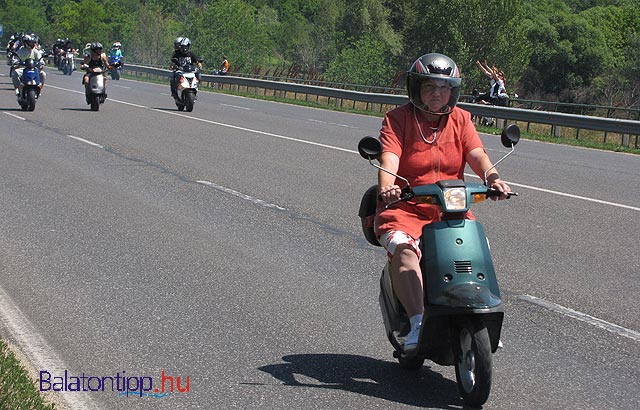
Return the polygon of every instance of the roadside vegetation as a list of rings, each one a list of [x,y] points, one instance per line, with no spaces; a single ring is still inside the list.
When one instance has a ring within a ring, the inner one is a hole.
[[[640,108],[640,9],[636,0],[234,0],[31,0],[28,5],[20,0],[0,0],[0,24],[4,25],[3,45],[14,31],[36,32],[49,47],[58,38],[69,38],[80,51],[87,42],[100,41],[107,47],[115,41],[122,42],[126,62],[167,67],[175,37],[186,36],[191,39],[194,51],[203,58],[206,74],[219,67],[224,52],[228,57],[232,73],[274,75],[380,87],[402,87],[404,73],[415,58],[427,52],[440,52],[454,58],[465,80],[464,94],[471,94],[473,88],[488,92],[489,81],[476,64],[477,59],[496,66],[506,74],[506,91],[523,99],[633,108]]]
[[[0,338],[0,409],[23,410],[54,410],[55,406],[44,401],[34,383],[30,378],[25,370],[5,343]]]

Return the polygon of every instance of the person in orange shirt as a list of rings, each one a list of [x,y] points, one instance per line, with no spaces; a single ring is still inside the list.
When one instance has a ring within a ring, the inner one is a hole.
[[[486,171],[493,167],[471,119],[470,113],[456,106],[461,90],[461,80],[459,71],[454,61],[443,54],[432,53],[421,56],[413,63],[407,75],[407,89],[410,102],[385,114],[379,138],[383,147],[379,165],[384,168],[407,179],[412,186],[429,184],[448,179],[464,179],[464,170],[467,163],[476,174],[483,178]],[[403,182],[383,171],[378,172],[378,192],[380,199],[374,222],[375,231],[380,243],[388,252],[393,289],[411,320],[411,328],[404,346],[405,352],[411,352],[417,348],[424,308],[422,275],[419,262],[421,255],[419,243],[423,225],[440,220],[440,213],[435,206],[427,204],[411,204],[400,202],[385,210],[385,205],[400,198]],[[487,185],[503,193],[498,199],[505,199],[510,189],[494,168],[487,177]],[[470,210],[466,218],[475,219]]]
[[[226,75],[228,72],[229,67],[229,63],[226,55],[222,54],[224,55],[222,56],[223,60],[220,67],[219,75]]]

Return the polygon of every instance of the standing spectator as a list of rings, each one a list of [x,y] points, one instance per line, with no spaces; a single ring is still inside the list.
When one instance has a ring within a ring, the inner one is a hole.
[[[484,66],[478,59],[475,63],[479,66],[486,76],[490,78],[490,83],[489,92],[481,94],[477,97],[476,102],[486,104],[490,104],[494,93],[497,82],[497,75],[491,67],[485,61]]]
[[[509,96],[506,91],[504,77],[504,73],[498,69],[495,65],[491,66],[485,61],[484,66],[478,59],[476,62],[481,69],[490,79],[490,88],[488,93],[481,94],[476,97],[475,101],[479,103],[490,104],[502,106],[508,105]]]
[[[227,75],[229,67],[229,63],[226,55],[224,53],[222,56],[223,60],[220,67],[219,75]]]

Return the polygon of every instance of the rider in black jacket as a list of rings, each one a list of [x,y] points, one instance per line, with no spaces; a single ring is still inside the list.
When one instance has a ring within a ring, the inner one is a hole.
[[[196,54],[191,51],[191,41],[185,37],[183,38],[177,38],[174,42],[174,52],[171,58],[171,68],[174,72],[171,78],[171,93],[173,97],[177,97],[177,78],[176,71],[189,64],[193,64],[197,66],[196,76],[200,81],[200,71],[202,68],[202,61]]]

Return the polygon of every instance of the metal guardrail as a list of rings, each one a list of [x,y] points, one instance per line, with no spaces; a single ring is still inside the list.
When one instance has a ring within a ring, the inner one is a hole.
[[[462,103],[458,105],[476,116],[497,118],[509,121],[519,121],[578,129],[584,129],[622,134],[627,136],[627,142],[630,136],[636,136],[636,148],[638,144],[638,135],[640,135],[640,121],[570,114],[554,112],[466,103]],[[399,106],[409,101],[406,96],[380,93],[368,93],[357,91],[286,82],[225,75],[209,75],[203,74],[201,78],[203,82],[222,84],[230,84],[240,86],[311,95],[369,103]],[[167,77],[171,75],[170,70],[127,64],[124,68],[129,71]]]

